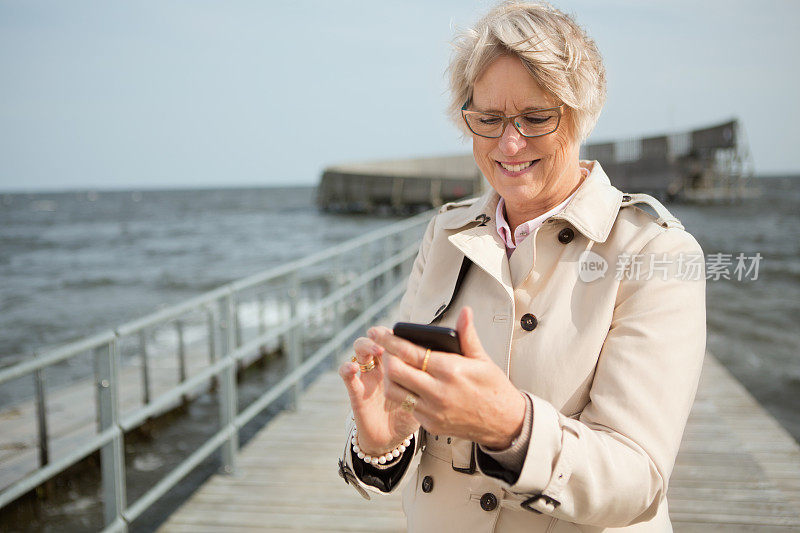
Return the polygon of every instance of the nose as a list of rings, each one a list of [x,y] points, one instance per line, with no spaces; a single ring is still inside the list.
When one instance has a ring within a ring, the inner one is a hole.
[[[525,148],[526,144],[526,140],[509,121],[499,139],[499,148],[502,154],[508,156],[513,156],[521,150]]]

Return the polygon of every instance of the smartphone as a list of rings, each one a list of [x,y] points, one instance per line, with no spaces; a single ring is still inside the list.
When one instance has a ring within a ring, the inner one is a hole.
[[[395,335],[425,348],[430,348],[430,350],[461,354],[461,349],[457,331],[451,328],[404,322],[399,322],[394,325],[393,331]]]

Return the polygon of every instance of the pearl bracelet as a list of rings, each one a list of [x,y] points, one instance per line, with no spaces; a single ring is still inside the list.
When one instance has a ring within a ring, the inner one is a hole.
[[[403,440],[397,447],[390,451],[375,457],[365,454],[360,448],[358,442],[358,429],[354,427],[353,434],[351,438],[352,448],[357,457],[365,462],[374,465],[383,465],[399,457],[404,453],[407,448],[411,446],[411,440],[414,435],[413,433]]]

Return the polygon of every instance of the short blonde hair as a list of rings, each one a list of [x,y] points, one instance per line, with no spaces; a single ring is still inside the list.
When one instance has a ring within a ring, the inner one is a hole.
[[[570,16],[545,3],[533,3],[511,0],[497,5],[472,28],[459,33],[453,41],[454,52],[448,69],[450,78],[451,100],[449,111],[451,117],[465,133],[469,133],[461,116],[462,106],[472,98],[474,84],[489,64],[501,55],[511,55],[519,58],[540,86],[568,107],[565,116],[571,134],[581,142],[586,139],[596,123],[604,103],[606,94],[606,78],[602,58],[594,42]]]

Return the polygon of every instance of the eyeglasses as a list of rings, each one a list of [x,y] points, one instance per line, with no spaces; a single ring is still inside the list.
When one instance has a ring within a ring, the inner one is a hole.
[[[553,108],[539,109],[511,116],[502,115],[472,110],[466,110],[469,100],[462,108],[462,115],[469,129],[476,135],[488,138],[497,138],[501,137],[509,121],[523,137],[532,138],[550,134],[557,130],[563,113],[564,104]]]

